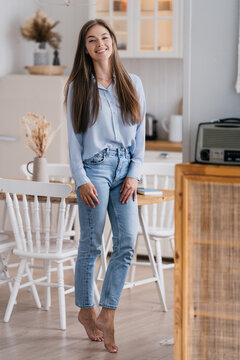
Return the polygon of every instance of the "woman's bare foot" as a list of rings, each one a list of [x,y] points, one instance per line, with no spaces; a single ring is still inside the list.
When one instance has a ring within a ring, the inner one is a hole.
[[[103,333],[96,325],[96,313],[94,308],[82,308],[79,312],[78,318],[79,322],[83,325],[86,331],[89,338],[90,339],[93,341],[103,341],[104,337],[103,338]]]
[[[96,324],[99,329],[103,331],[105,348],[111,353],[116,353],[118,352],[118,348],[116,344],[115,345],[114,332],[114,322],[115,310],[111,309],[103,308],[102,309],[96,321]]]

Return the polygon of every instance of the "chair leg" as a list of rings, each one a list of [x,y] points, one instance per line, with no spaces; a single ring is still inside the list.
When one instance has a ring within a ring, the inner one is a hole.
[[[38,294],[35,284],[33,284],[33,280],[32,273],[29,267],[28,263],[26,263],[26,270],[29,282],[31,282],[31,290],[36,304],[37,308],[41,308],[41,304]]]
[[[22,278],[26,265],[26,259],[22,259],[19,265],[17,276],[16,276],[13,288],[10,296],[5,314],[4,318],[4,322],[8,322],[11,316],[14,304],[15,304],[16,299],[19,289]]]
[[[51,305],[51,290],[50,286],[46,286],[45,289],[45,296],[44,309],[48,311]],[[51,281],[51,265],[49,260],[44,260],[44,272],[47,279],[47,283],[50,283]]]
[[[161,286],[162,291],[162,295],[164,299],[165,303],[166,301],[165,290],[164,279],[163,266],[162,262],[162,258],[161,245],[159,240],[155,240],[156,258],[158,273]]]
[[[64,280],[63,265],[62,263],[58,263],[57,265],[58,277],[58,290],[59,306],[60,322],[60,326],[62,330],[65,330],[66,328],[66,310],[65,299]]]

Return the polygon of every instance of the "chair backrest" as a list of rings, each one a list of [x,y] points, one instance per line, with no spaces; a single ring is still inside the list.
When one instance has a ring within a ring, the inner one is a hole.
[[[142,169],[142,186],[147,188],[162,189],[168,189],[173,190],[175,187],[174,183],[175,165],[174,163],[148,162],[144,162]],[[145,206],[143,210],[145,220],[148,226],[153,227],[173,229],[174,227],[174,201],[171,201],[165,202],[158,204],[154,204],[150,206]]]
[[[18,249],[31,253],[35,252],[40,253],[48,253],[50,246],[51,210],[51,206],[54,199],[59,198],[60,203],[59,207],[58,226],[56,242],[53,250],[51,247],[51,252],[61,253],[65,228],[66,204],[65,199],[70,194],[72,187],[66,184],[58,184],[44,183],[18,180],[0,179],[0,190],[6,194],[6,201],[9,213],[11,223],[14,233],[16,244]],[[45,205],[45,215],[41,223],[40,208],[40,203]],[[30,216],[31,204],[33,204],[33,216]]]
[[[48,163],[47,166],[49,180],[57,180],[63,182],[72,181],[72,176],[69,164],[52,163]],[[28,172],[27,168],[27,164],[23,164],[19,167],[27,179],[32,179],[32,175]],[[33,163],[31,162],[28,167],[31,172],[33,172]]]
[[[47,165],[49,180],[52,181],[69,182],[73,182],[72,176],[69,164],[52,163],[48,163]],[[68,204],[67,207],[67,215],[65,219],[66,228],[66,232],[70,235],[74,235],[73,226],[76,217],[77,211],[77,207],[73,205]],[[23,164],[19,167],[27,179],[32,179],[32,175],[28,172],[27,168],[27,164]],[[33,162],[31,162],[28,166],[29,170],[33,173]],[[54,226],[52,226],[52,232],[57,232],[54,230]],[[54,209],[53,213],[54,215],[56,211]],[[53,218],[57,218],[55,216],[55,214]]]

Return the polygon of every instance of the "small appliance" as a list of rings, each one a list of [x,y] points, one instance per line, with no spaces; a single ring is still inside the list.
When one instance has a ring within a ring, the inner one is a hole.
[[[146,140],[155,140],[157,137],[157,121],[154,116],[155,115],[149,114],[151,113],[146,113]]]
[[[211,122],[199,123],[196,141],[195,154],[195,161],[199,163],[207,164],[228,165],[240,165],[240,118],[227,118]]]

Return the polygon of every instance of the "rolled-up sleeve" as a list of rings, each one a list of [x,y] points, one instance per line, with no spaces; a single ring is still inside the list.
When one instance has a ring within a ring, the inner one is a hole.
[[[140,79],[140,78],[135,75],[134,77],[136,78],[135,83],[134,81],[135,85],[139,98],[139,100],[141,108],[142,115],[142,119],[141,123],[137,126],[135,140],[135,148],[132,154],[132,157],[127,177],[131,177],[140,180],[141,176],[141,172],[143,160],[144,160],[145,144],[145,122],[146,108],[146,104],[144,92],[142,83]]]
[[[82,134],[75,134],[72,123],[72,113],[71,109],[72,99],[72,84],[70,84],[67,100],[67,114],[68,136],[69,153],[71,172],[77,188],[82,185],[86,183],[90,182],[90,180],[87,176],[85,170],[83,166],[82,155],[82,143],[83,139]]]

